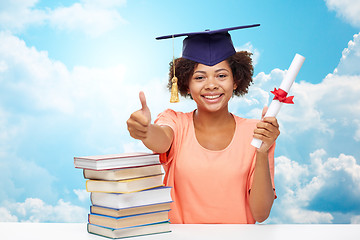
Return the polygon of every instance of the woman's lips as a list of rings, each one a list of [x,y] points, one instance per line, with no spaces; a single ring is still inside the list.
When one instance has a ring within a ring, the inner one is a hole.
[[[202,97],[206,99],[207,100],[213,101],[211,100],[216,100],[223,96],[223,94],[212,94],[210,95],[202,95]]]

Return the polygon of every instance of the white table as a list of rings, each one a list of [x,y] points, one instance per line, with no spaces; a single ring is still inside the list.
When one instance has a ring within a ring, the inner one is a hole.
[[[248,225],[226,224],[209,225],[197,224],[171,224],[172,232],[131,238],[127,239],[142,240],[219,240],[217,239],[226,240],[256,240],[308,240],[312,239],[327,240],[360,240],[360,225],[344,225],[340,224],[316,225],[304,225],[300,224],[296,225]],[[82,223],[0,223],[0,240],[19,240],[23,239],[30,240],[41,240],[45,239],[58,240],[106,240],[106,238],[87,233],[86,224]]]

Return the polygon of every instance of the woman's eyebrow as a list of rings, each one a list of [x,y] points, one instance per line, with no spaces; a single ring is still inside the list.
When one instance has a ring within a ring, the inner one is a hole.
[[[206,71],[205,71],[198,70],[194,72],[194,74],[197,73],[201,73],[206,74]]]
[[[229,72],[229,70],[224,68],[220,68],[220,69],[215,70],[215,72],[225,71]],[[206,74],[206,71],[198,70],[194,72],[194,74],[197,73],[201,73]]]
[[[229,72],[229,70],[224,68],[220,68],[222,69],[218,69],[214,72],[226,71]]]

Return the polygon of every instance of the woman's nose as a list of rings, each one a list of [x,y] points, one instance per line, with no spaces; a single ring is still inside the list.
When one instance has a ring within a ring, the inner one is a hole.
[[[205,89],[214,90],[212,89],[217,89],[218,87],[216,83],[216,80],[214,78],[210,77],[211,78],[208,78],[206,82]]]

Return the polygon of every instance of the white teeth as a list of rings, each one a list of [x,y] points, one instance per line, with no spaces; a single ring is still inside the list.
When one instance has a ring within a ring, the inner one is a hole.
[[[204,96],[205,98],[210,99],[214,99],[220,97],[220,93],[219,95],[215,95],[209,96],[211,95],[207,96]]]

